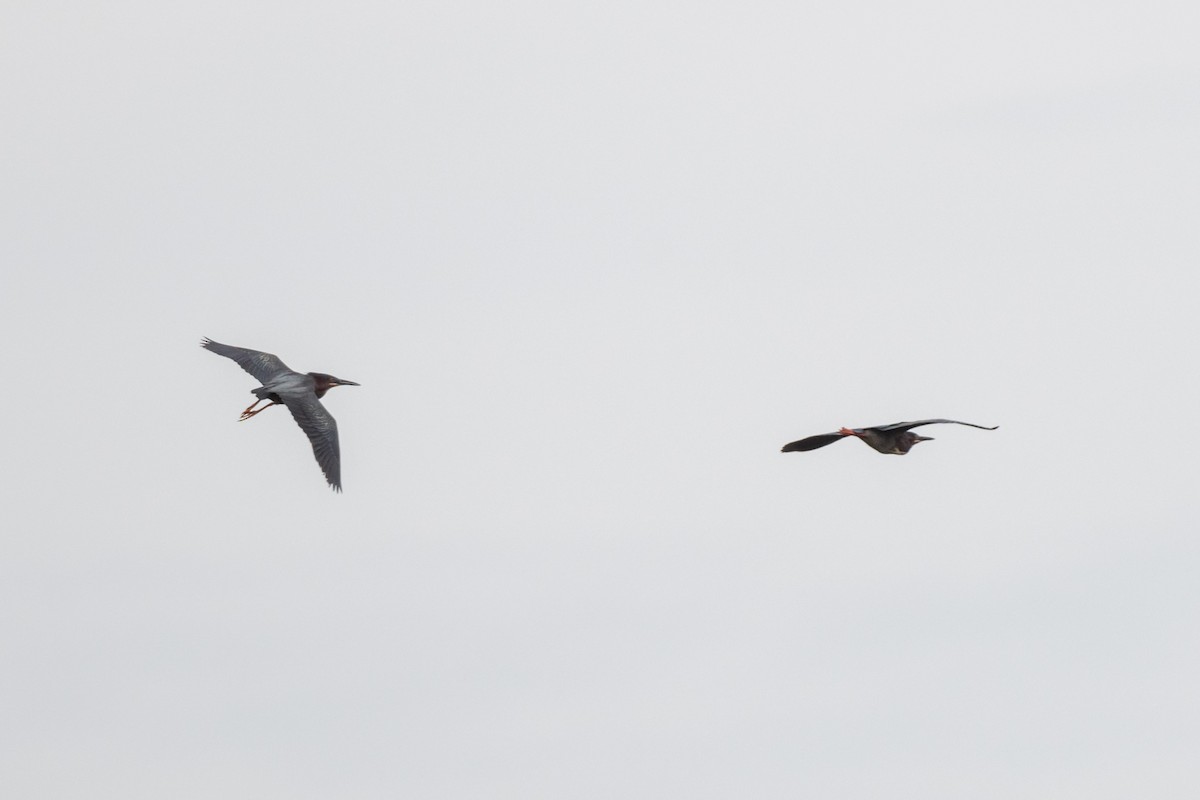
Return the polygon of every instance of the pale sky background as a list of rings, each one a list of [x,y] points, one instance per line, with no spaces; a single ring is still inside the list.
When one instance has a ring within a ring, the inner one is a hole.
[[[578,2],[15,2],[0,9],[0,331],[6,344],[0,621],[0,795],[13,798],[340,799],[1074,798],[1193,797],[1200,788],[1200,531],[1195,450],[1200,281],[1200,8],[1193,2],[786,3]],[[197,345],[202,337],[276,353],[291,366],[360,381],[325,398],[341,429],[345,494],[328,491],[301,432],[280,408],[239,425],[254,379]],[[839,428],[942,416],[1001,427],[995,433],[944,425],[905,458],[878,455],[856,441],[785,456],[782,443]]]

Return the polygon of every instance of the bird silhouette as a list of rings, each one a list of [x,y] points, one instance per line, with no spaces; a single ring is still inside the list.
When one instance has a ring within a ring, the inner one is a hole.
[[[816,435],[786,444],[781,452],[811,451],[825,446],[849,436],[857,437],[880,453],[906,455],[916,443],[933,440],[933,437],[921,436],[911,432],[912,428],[933,424],[958,424],[988,430],[996,430],[999,426],[989,427],[947,419],[930,419],[911,422],[902,422],[885,425],[851,429],[843,427],[838,432]]]
[[[315,458],[331,488],[341,493],[340,454],[337,423],[320,401],[327,391],[335,386],[360,384],[323,373],[301,373],[292,370],[275,355],[259,351],[226,345],[204,338],[200,346],[231,359],[261,383],[260,387],[250,390],[259,399],[241,413],[240,421],[245,421],[274,405],[285,405],[311,442]],[[256,406],[268,400],[268,404],[256,410]]]

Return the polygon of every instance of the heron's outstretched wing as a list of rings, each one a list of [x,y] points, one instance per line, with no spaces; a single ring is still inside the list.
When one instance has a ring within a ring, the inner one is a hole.
[[[872,426],[875,430],[892,432],[895,431],[906,431],[916,427],[932,424],[939,424],[943,423],[958,424],[986,430],[995,430],[999,426],[991,427],[981,426],[976,424],[947,419],[930,419],[918,421],[896,423],[880,426]]]
[[[283,395],[282,399],[312,444],[314,455],[330,486],[337,492],[342,491],[340,476],[340,453],[338,433],[336,421],[313,394]]]
[[[804,451],[810,451],[828,445],[845,437],[845,434],[837,433],[829,433],[809,437],[787,444],[782,448],[781,452]]]
[[[274,376],[282,372],[292,372],[276,355],[259,351],[226,345],[205,338],[201,341],[201,346],[238,363],[241,367],[264,385]]]

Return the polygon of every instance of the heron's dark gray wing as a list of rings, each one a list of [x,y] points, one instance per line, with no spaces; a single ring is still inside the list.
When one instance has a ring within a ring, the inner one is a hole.
[[[894,423],[887,425],[873,427],[874,430],[894,432],[906,431],[916,427],[932,424],[940,424],[944,423],[957,424],[973,427],[986,430],[995,430],[999,426],[991,427],[981,426],[976,424],[947,419],[930,419],[918,421]]]
[[[282,372],[292,372],[276,355],[254,350],[226,345],[204,338],[201,343],[203,347],[237,362],[243,369],[265,385],[274,376]]]
[[[313,448],[314,455],[330,486],[336,491],[341,492],[340,469],[340,453],[338,433],[336,421],[313,394],[283,395],[282,399],[298,424],[309,438]]]
[[[787,444],[782,448],[781,452],[804,451],[810,451],[828,445],[845,437],[845,435],[840,433],[829,433],[809,437]]]

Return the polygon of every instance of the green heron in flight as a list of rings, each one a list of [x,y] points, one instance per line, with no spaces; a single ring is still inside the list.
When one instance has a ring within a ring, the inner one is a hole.
[[[259,399],[241,413],[240,422],[249,419],[269,407],[279,404],[285,405],[311,442],[316,460],[333,490],[341,492],[339,440],[336,421],[326,410],[319,399],[332,387],[343,385],[359,386],[360,384],[322,373],[301,373],[291,370],[276,356],[268,353],[226,345],[205,338],[201,343],[202,347],[233,360],[263,385],[250,391]],[[267,405],[255,410],[255,406],[268,400]]]
[[[912,428],[932,424],[947,423],[965,425],[986,430],[994,430],[998,427],[988,427],[947,419],[931,419],[912,422],[903,422],[886,425],[853,429],[842,427],[839,432],[812,436],[787,444],[782,448],[782,452],[809,451],[825,446],[849,436],[858,437],[868,445],[880,453],[904,455],[917,443],[933,439],[910,432]]]

